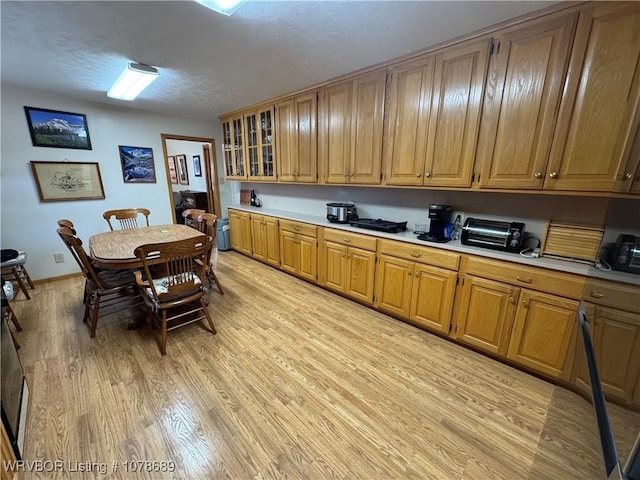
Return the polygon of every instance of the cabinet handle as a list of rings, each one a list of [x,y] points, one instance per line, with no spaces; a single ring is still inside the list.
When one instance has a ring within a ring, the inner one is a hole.
[[[527,300],[523,300],[523,302],[522,303],[525,308],[528,308],[529,306],[529,301]]]
[[[541,172],[535,172],[534,175],[534,177],[539,179],[540,178],[543,176]]]
[[[550,178],[556,178],[558,174],[556,173],[558,172],[551,172],[549,175]]]
[[[599,299],[604,297],[605,295],[601,293],[592,291],[591,290],[590,295],[591,297]]]
[[[346,253],[342,253],[342,257],[346,257]]]
[[[510,296],[509,299],[509,303],[514,304],[515,304],[515,298],[512,296]]]
[[[296,232],[300,231],[300,228],[298,227],[294,227],[294,229]]]
[[[419,276],[419,272],[415,272],[414,275],[414,277],[418,278]]]
[[[412,271],[408,270],[407,273],[410,277],[412,275]]]
[[[415,258],[420,258],[421,256],[421,254],[419,253],[413,252],[412,251],[410,255]]]
[[[421,177],[421,173],[416,173],[416,177]]]
[[[628,172],[628,174],[627,172],[624,176],[624,178],[627,180],[631,179],[633,176],[633,174]]]
[[[349,243],[351,240],[347,238],[343,238],[343,241]]]
[[[429,178],[431,176],[431,172],[425,172],[425,177]]]
[[[532,281],[531,277],[524,277],[516,276],[516,279],[521,282],[526,283],[531,283]]]

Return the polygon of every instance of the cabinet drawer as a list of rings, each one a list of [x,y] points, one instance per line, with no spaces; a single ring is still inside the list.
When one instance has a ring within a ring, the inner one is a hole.
[[[460,255],[455,253],[445,251],[428,247],[419,246],[401,242],[386,240],[379,240],[378,245],[379,253],[398,257],[417,262],[442,267],[451,270],[458,270]]]
[[[462,261],[461,270],[482,277],[496,280],[531,289],[577,299],[583,298],[584,278],[578,275],[563,273],[539,268],[469,256],[465,256]]]
[[[371,251],[376,251],[376,238],[370,236],[352,233],[331,229],[325,229],[324,234],[324,239],[336,243],[348,246],[351,246]]]
[[[599,280],[587,279],[584,291],[584,299],[592,303],[613,307],[619,309],[640,313],[640,287],[631,285],[621,284]]]
[[[317,234],[317,227],[309,224],[287,220],[281,219],[280,222],[280,229],[282,230],[300,234],[316,238]]]

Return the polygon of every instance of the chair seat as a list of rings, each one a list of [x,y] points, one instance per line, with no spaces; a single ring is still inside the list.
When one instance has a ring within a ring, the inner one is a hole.
[[[0,267],[2,268],[6,268],[25,264],[27,260],[27,253],[23,251],[18,251],[18,256],[9,260],[0,262]]]
[[[114,288],[123,286],[128,285],[135,284],[135,278],[134,269],[126,269],[124,270],[103,270],[96,272],[101,281],[109,288]]]
[[[7,301],[9,301],[13,300],[14,296],[14,292],[13,285],[11,282],[7,281],[3,281],[3,283],[2,287],[4,291],[4,295],[5,295]]]

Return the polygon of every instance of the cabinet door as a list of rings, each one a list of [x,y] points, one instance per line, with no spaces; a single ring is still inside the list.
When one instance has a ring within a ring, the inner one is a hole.
[[[375,291],[376,293],[375,305],[381,309],[408,319],[410,314],[414,262],[409,261],[385,255],[380,255],[379,263],[376,269]]]
[[[457,273],[435,267],[415,264],[410,318],[417,323],[431,329],[444,333],[448,333],[451,320],[456,283]]]
[[[612,191],[628,156],[638,124],[638,111],[640,100],[640,2],[595,2],[586,6],[580,14],[564,95],[560,108],[558,123],[553,142],[544,188],[549,189],[593,191]]]
[[[524,28],[513,29],[495,37],[493,42],[484,100],[477,155],[479,184],[481,188],[504,188],[537,189],[542,188],[565,75],[578,13],[551,20],[546,20]]]
[[[347,254],[347,263],[345,293],[353,298],[360,300],[369,304],[373,303],[375,264],[375,253],[370,251],[352,247],[349,247]]]
[[[281,261],[280,268],[288,273],[297,274],[298,272],[300,260],[300,250],[299,243],[297,240],[297,234],[286,231],[280,231],[280,247]]]
[[[331,289],[339,292],[344,293],[346,289],[347,250],[347,247],[330,241],[325,241],[323,247],[324,248],[323,273],[322,284]]]
[[[276,106],[276,113],[277,157],[277,162],[278,180],[282,182],[295,182],[296,178],[294,174],[296,158],[296,124],[295,105],[293,99],[289,99],[279,102]]]
[[[239,115],[221,119],[222,131],[222,147],[223,159],[225,167],[225,177],[229,179],[247,179],[247,173],[245,170],[244,146],[243,125],[243,119],[242,115]]]
[[[258,127],[258,116],[257,112],[251,112],[244,115],[244,122],[246,144],[248,175],[249,180],[260,180],[261,176],[261,172],[260,149],[258,137],[259,136]]]
[[[316,91],[300,95],[295,98],[295,111],[296,115],[295,132],[295,153],[297,157],[296,167],[294,170],[294,175],[297,182],[317,182],[317,95]]]
[[[229,213],[230,241],[233,249],[247,255],[252,255],[252,250],[251,225],[250,221],[249,214],[244,212],[230,211]]]
[[[617,398],[626,402],[630,402],[640,369],[640,315],[606,307],[597,307],[594,320],[595,326],[594,345],[599,373],[604,392],[608,397]]]
[[[474,162],[489,50],[490,40],[482,40],[447,49],[436,56],[433,91],[424,172],[424,186],[452,186],[461,187],[470,186]]]
[[[322,167],[322,180],[326,183],[343,184],[349,181],[349,166],[351,155],[351,123],[352,91],[353,81],[348,81],[325,88],[321,93],[321,102],[319,106],[319,117],[320,121],[318,150],[319,154],[319,162]]]
[[[278,219],[271,217],[264,217],[263,225],[265,240],[265,256],[264,261],[272,265],[279,267],[280,263],[280,253],[279,230],[279,226]]]
[[[506,355],[512,326],[519,294],[519,289],[506,284],[466,275],[463,279],[461,298],[457,301],[457,314],[455,330],[455,338],[481,349],[502,356]]]
[[[298,235],[296,241],[298,246],[299,252],[298,275],[303,278],[315,283],[317,279],[317,242],[316,238],[310,237],[303,235]]]
[[[351,155],[349,173],[349,183],[356,184],[379,184],[381,180],[380,175],[381,171],[384,101],[384,97],[386,77],[386,71],[383,70],[366,75],[353,80],[352,112],[351,119]]]
[[[387,94],[387,102],[389,106],[384,145],[385,179],[383,183],[391,185],[422,185],[422,174],[424,170],[424,162],[427,134],[431,105],[430,101],[432,92],[435,61],[435,56],[431,55],[412,62],[404,63],[389,70],[389,88]]]
[[[573,357],[572,345],[575,338],[578,302],[550,295],[524,290],[520,298],[510,342],[507,357],[512,360],[532,369],[556,378],[567,380],[570,374],[570,361]]]
[[[261,261],[266,261],[266,247],[264,221],[264,217],[251,214],[250,216],[252,243],[252,257]]]
[[[272,181],[276,180],[275,146],[274,125],[274,112],[273,107],[268,107],[258,110],[258,130],[259,134],[258,139],[259,150],[260,152],[259,156],[261,164],[260,171],[262,181]]]

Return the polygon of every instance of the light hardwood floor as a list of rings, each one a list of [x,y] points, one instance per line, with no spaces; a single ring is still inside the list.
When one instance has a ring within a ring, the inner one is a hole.
[[[25,452],[26,460],[62,460],[66,463],[106,462],[108,475],[48,473],[41,478],[317,479],[601,479],[599,459],[590,404],[577,395],[328,292],[231,251],[217,254],[217,272],[226,294],[210,293],[210,307],[218,333],[215,337],[196,323],[169,333],[166,357],[160,355],[156,341],[146,328],[136,331],[126,330],[128,315],[116,314],[100,317],[96,339],[90,339],[88,329],[82,323],[82,279],[75,278],[39,285],[28,302],[21,295],[12,303],[25,330],[16,334],[31,393]],[[175,461],[173,474],[125,474],[123,464],[113,473],[111,463],[129,460]],[[637,414],[624,421],[634,433],[640,425]],[[17,478],[40,478],[35,474],[21,473]]]

